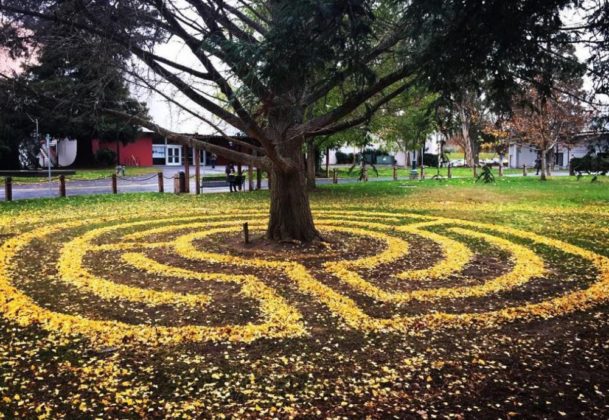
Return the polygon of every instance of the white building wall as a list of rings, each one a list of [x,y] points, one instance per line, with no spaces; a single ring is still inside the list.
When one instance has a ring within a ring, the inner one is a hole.
[[[440,142],[444,139],[440,133],[430,135],[425,144],[425,154],[438,154],[440,149]],[[417,151],[407,152],[399,151],[391,153],[396,160],[398,166],[405,166],[410,161],[410,162],[416,158],[421,151]],[[360,151],[358,148],[350,146],[345,146],[337,149],[343,153],[359,153]],[[337,150],[330,150],[329,161],[330,165],[334,165],[337,163],[336,156]],[[373,144],[369,146],[374,149],[380,146],[379,144]],[[410,154],[410,159],[408,157]]]
[[[538,155],[537,150],[534,146],[513,144],[509,146],[508,156],[509,168],[521,168],[524,164],[528,167],[534,167]]]
[[[337,161],[336,156],[336,150],[330,150],[329,153],[329,164],[332,165],[336,165]],[[326,162],[324,160],[322,157],[322,161]]]
[[[524,164],[528,167],[534,167],[538,154],[537,150],[534,146],[526,145],[511,144],[509,148],[509,154],[508,159],[510,168],[521,168]],[[570,152],[564,145],[559,145],[555,148],[555,152],[558,156],[559,164],[556,166],[562,169],[567,169],[569,166],[569,160],[575,158],[580,158],[586,155],[589,150],[587,144],[582,144],[571,148]]]

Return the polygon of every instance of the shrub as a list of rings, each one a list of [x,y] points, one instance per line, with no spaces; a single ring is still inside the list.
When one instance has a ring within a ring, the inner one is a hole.
[[[574,158],[571,160],[572,170],[575,172],[609,172],[609,159],[598,156],[587,155],[581,158]]]
[[[439,156],[438,155],[425,153],[423,156],[424,165],[428,167],[437,167],[438,165],[438,160]],[[419,166],[421,164],[419,156],[418,162]]]
[[[109,167],[115,165],[117,161],[117,155],[114,151],[107,149],[102,148],[102,149],[97,150],[94,157],[96,164],[102,167]]]
[[[345,153],[337,150],[336,154],[336,158],[337,164],[349,164],[353,163],[354,156],[353,153]]]

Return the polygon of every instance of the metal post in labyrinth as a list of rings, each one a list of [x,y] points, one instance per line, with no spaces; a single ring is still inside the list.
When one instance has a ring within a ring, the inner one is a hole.
[[[247,222],[243,224],[244,240],[245,244],[249,244],[250,240],[249,235],[249,225]]]

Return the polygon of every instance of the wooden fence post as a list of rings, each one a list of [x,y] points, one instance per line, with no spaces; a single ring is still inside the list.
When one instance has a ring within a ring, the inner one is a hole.
[[[397,169],[397,168],[394,164],[393,169],[393,180],[396,181],[398,180]]]
[[[159,193],[164,193],[164,183],[163,174],[162,172],[158,172],[157,174],[158,180],[158,187]]]
[[[8,201],[12,201],[12,177],[9,176],[5,178],[5,200]]]
[[[247,173],[248,171],[248,184],[249,190],[250,192],[254,190],[254,170],[252,165],[250,164],[249,163]]]
[[[180,171],[174,175],[174,193],[176,194],[180,194],[185,193],[187,192],[186,187],[187,179],[185,173],[186,172]]]
[[[477,168],[476,164],[474,164],[473,169],[473,177],[476,178],[478,177]]]
[[[112,174],[112,194],[117,194],[118,191],[117,186],[117,176],[116,174]]]
[[[333,169],[333,184],[337,184],[338,182],[337,169]]]
[[[183,156],[184,164],[184,172],[186,181],[185,181],[183,193],[190,193],[190,159],[189,161],[190,153],[190,147],[185,145],[183,149],[184,151],[184,158]]]
[[[195,168],[195,193],[196,195],[200,195],[201,191],[201,175],[200,168],[201,152],[199,148],[195,148],[194,150]]]
[[[500,162],[499,167],[499,176],[502,177],[504,176],[504,171],[503,162]]]
[[[523,165],[523,176],[526,176],[524,177],[528,176],[527,169],[526,165],[524,163]]]
[[[64,175],[60,175],[59,178],[59,196],[62,197],[66,197],[66,190],[65,177]]]
[[[447,177],[448,179],[452,179],[452,167],[450,163],[449,163],[447,167]]]

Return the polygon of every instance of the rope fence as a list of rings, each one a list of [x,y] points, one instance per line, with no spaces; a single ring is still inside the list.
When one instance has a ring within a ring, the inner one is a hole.
[[[127,177],[119,176],[118,179],[128,182],[143,182],[158,178],[158,176],[157,174],[153,174],[153,175],[143,178],[131,177]]]
[[[151,192],[152,187],[156,185],[155,192],[164,193],[166,188],[166,181],[173,181],[173,193],[180,194],[191,192],[188,186],[193,180],[200,185],[195,185],[194,193],[200,193],[206,183],[221,183],[225,180],[227,188],[229,184],[224,176],[216,176],[210,178],[194,175],[186,177],[184,173],[177,173],[172,176],[168,176],[161,172],[157,172],[148,176],[131,177],[114,174],[81,180],[77,177],[60,175],[51,178],[51,182],[47,181],[29,184],[15,184],[13,177],[5,177],[3,183],[4,197],[0,196],[0,200],[11,201],[16,198],[16,194],[21,198],[64,197],[70,196],[70,191],[79,190],[81,195],[83,190],[89,190],[83,194],[118,194],[121,186],[141,184],[147,190],[141,192]],[[33,192],[38,190],[43,194],[37,194]]]

